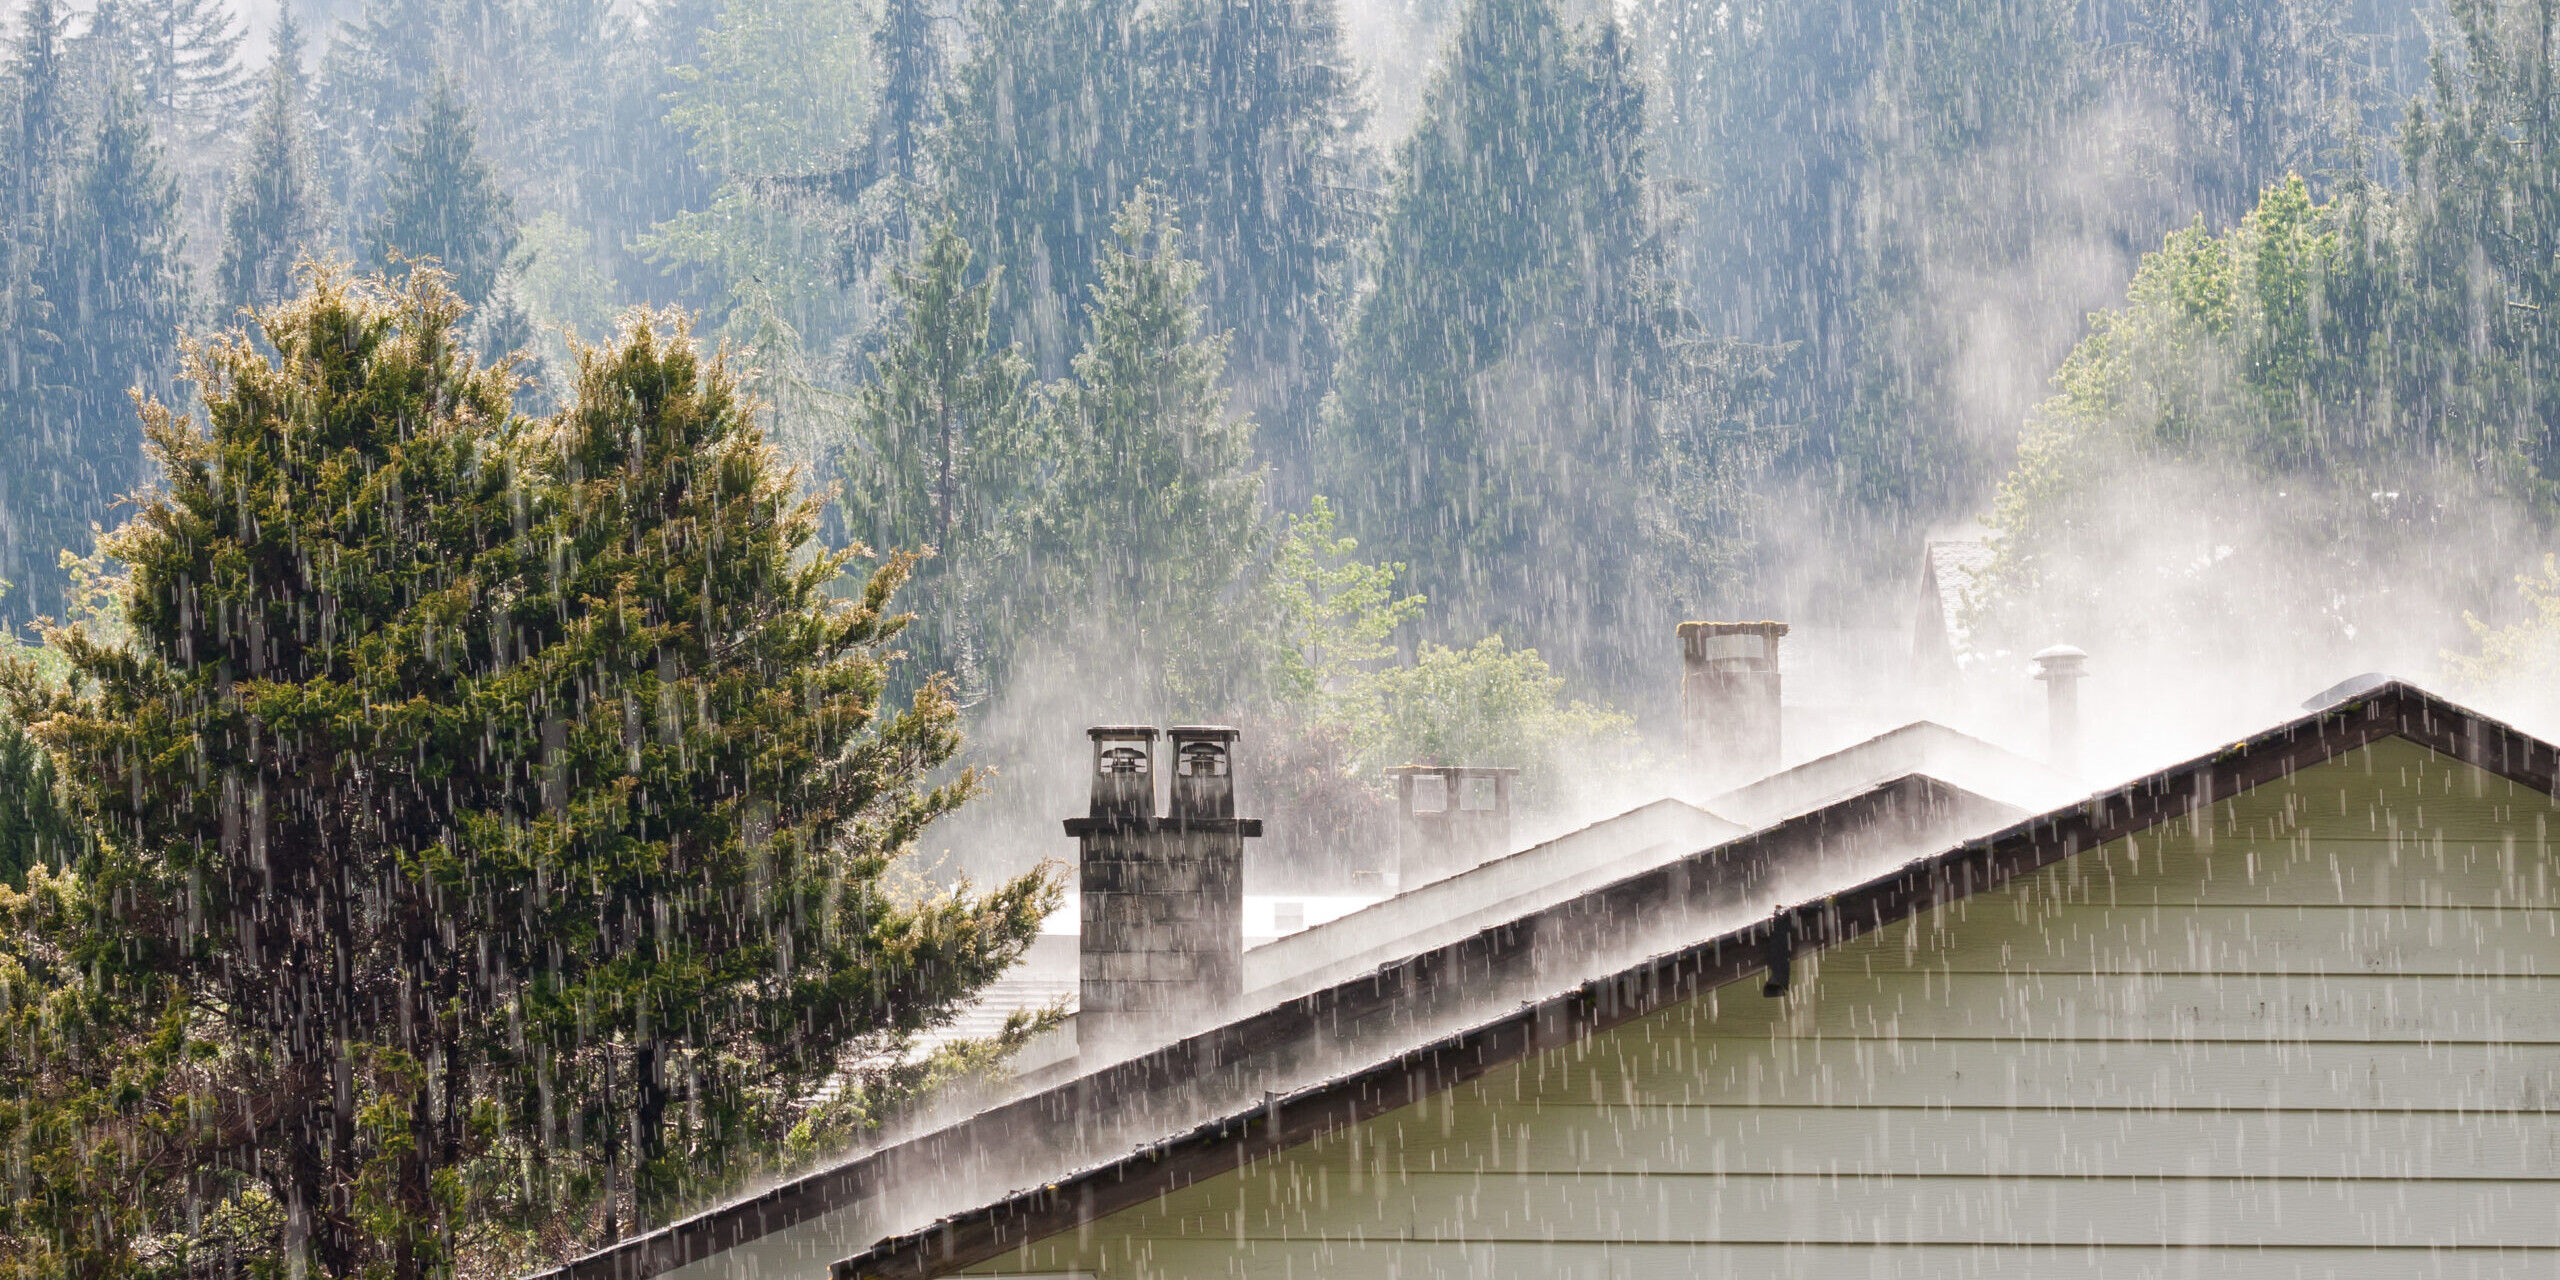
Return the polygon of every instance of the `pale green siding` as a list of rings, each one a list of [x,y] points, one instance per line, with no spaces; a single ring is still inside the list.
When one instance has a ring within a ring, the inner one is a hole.
[[[1473,1085],[1003,1257],[973,1273],[1290,1277],[2005,1276],[2557,1276],[2560,1266],[2560,898],[2543,838],[2553,802],[2395,740],[2215,806],[2211,819],[2152,831],[1798,965],[1789,997],[1762,999],[1757,979],[1493,1074]]]

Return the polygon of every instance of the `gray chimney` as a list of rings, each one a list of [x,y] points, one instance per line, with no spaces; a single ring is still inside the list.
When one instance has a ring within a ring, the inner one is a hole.
[[[1779,644],[1790,628],[1783,622],[1692,622],[1678,626],[1683,655],[1681,702],[1684,746],[1692,784],[1705,794],[1750,783],[1777,772],[1781,764]]]
[[[1402,766],[1387,770],[1397,789],[1397,887],[1400,892],[1469,869],[1510,852],[1512,791],[1517,769],[1497,767]]]
[[[2057,644],[2033,654],[2034,678],[2047,684],[2050,763],[2067,772],[2077,772],[2080,766],[2080,739],[2077,685],[2085,673],[2086,652],[2066,644]]]
[[[1080,840],[1080,1005],[1077,1021],[1080,1051],[1131,1049],[1216,1009],[1240,993],[1242,949],[1242,840],[1262,834],[1260,821],[1234,817],[1233,729],[1202,725],[1171,730],[1171,814],[1159,818],[1154,805],[1155,728],[1105,725],[1088,731],[1093,743],[1092,798],[1087,818],[1066,820],[1065,833]]]

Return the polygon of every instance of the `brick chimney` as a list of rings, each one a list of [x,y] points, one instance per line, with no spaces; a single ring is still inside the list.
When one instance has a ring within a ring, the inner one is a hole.
[[[1779,642],[1790,630],[1783,622],[1692,622],[1678,626],[1683,656],[1681,703],[1684,747],[1693,786],[1708,794],[1753,782],[1778,771],[1781,763]]]
[[[1517,769],[1496,767],[1403,766],[1387,770],[1397,789],[1397,885],[1400,892],[1469,869],[1510,852],[1512,791]]]
[[[1215,726],[1181,726],[1171,730],[1171,814],[1158,817],[1154,804],[1155,728],[1105,725],[1088,731],[1093,743],[1092,798],[1087,818],[1066,820],[1065,833],[1080,840],[1080,1006],[1077,1021],[1080,1051],[1131,1049],[1216,1009],[1239,994],[1242,969],[1242,840],[1262,834],[1260,820],[1235,818],[1233,756],[1237,730]]]

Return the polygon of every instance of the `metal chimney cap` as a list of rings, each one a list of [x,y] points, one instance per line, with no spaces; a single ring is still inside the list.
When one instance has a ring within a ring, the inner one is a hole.
[[[2056,675],[2075,676],[2082,674],[2081,666],[2088,657],[2087,652],[2068,644],[2056,644],[2039,651],[2031,656],[2036,668],[2035,679],[2045,679]]]
[[[1233,726],[1213,725],[1172,726],[1167,732],[1167,736],[1176,739],[1233,741],[1240,737],[1240,730]]]
[[[1113,739],[1131,739],[1135,738],[1151,740],[1158,736],[1158,731],[1154,726],[1136,725],[1105,725],[1088,728],[1088,736],[1096,740]]]
[[[1786,636],[1791,629],[1788,623],[1776,621],[1687,621],[1679,624],[1676,630],[1678,635],[1684,638],[1694,635],[1718,636],[1736,634],[1757,634],[1775,638]]]

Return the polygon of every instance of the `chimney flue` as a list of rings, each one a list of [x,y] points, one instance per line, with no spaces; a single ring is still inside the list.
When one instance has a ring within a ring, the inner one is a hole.
[[[1408,765],[1386,770],[1397,789],[1397,888],[1399,893],[1475,867],[1510,852],[1512,789],[1518,770],[1505,767],[1426,766]]]
[[[2073,646],[2059,643],[2033,654],[2034,678],[2047,684],[2050,760],[2058,769],[2076,773],[2080,767],[2079,752],[2080,740],[2077,684],[2085,674],[2086,653]]]
[[[1232,819],[1235,815],[1231,753],[1239,731],[1225,726],[1177,726],[1168,732],[1173,771],[1170,783],[1170,817],[1178,824],[1197,819]]]
[[[1681,694],[1684,747],[1694,785],[1708,794],[1748,783],[1776,772],[1781,765],[1779,644],[1790,628],[1783,622],[1692,622],[1678,626],[1683,656]]]
[[[1099,726],[1088,729],[1093,755],[1089,817],[1096,820],[1120,819],[1141,820],[1152,818],[1154,811],[1154,782],[1157,730],[1149,726]]]
[[[1233,728],[1182,726],[1171,731],[1170,815],[1155,813],[1156,728],[1144,726],[1102,726],[1088,731],[1093,743],[1092,798],[1087,818],[1066,820],[1065,833],[1080,840],[1079,1050],[1106,1052],[1134,1048],[1224,1004],[1239,994],[1242,974],[1242,840],[1261,835],[1261,821],[1234,817]]]

